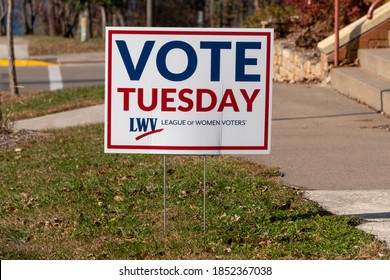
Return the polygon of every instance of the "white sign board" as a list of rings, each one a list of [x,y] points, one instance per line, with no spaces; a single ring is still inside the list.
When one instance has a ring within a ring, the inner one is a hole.
[[[222,29],[156,28],[123,28],[113,27],[106,29],[106,91],[105,114],[105,152],[112,153],[197,154],[265,154],[270,152],[273,42],[273,29]]]

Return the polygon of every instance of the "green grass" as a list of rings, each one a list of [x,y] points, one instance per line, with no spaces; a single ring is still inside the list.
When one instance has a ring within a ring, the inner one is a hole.
[[[45,140],[20,144],[21,152],[13,149],[1,150],[0,159],[0,259],[390,259],[390,254],[385,244],[354,228],[360,220],[330,214],[305,198],[301,190],[282,186],[274,177],[277,172],[237,158],[225,156],[207,157],[207,232],[203,232],[203,157],[167,156],[167,235],[163,234],[163,157],[154,155],[103,154],[103,125],[93,125],[48,132]]]
[[[104,86],[88,86],[90,87],[70,88],[55,91],[35,92],[27,92],[21,93],[21,97],[14,97],[10,96],[10,93],[2,93],[3,103],[2,101],[3,111],[9,111],[12,113],[11,117],[16,120],[40,116],[53,113],[104,103]]]

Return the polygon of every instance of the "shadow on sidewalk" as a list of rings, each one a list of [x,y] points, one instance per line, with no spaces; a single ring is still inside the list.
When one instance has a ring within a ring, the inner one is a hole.
[[[390,219],[390,212],[380,212],[378,213],[371,213],[353,214],[349,214],[346,216],[356,217],[362,219]]]
[[[271,120],[276,121],[295,120],[306,119],[316,119],[329,118],[346,117],[350,116],[367,115],[375,115],[378,113],[376,112],[366,112],[362,113],[355,113],[341,114],[329,115],[311,116],[292,117],[278,118],[274,118]]]

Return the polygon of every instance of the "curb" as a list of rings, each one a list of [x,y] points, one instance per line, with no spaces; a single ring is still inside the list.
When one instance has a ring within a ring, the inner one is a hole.
[[[60,65],[57,63],[48,62],[37,60],[32,60],[28,59],[24,60],[18,59],[16,60],[15,61],[15,66],[22,67],[42,66],[55,66]],[[9,61],[5,59],[0,59],[0,66],[7,67]]]

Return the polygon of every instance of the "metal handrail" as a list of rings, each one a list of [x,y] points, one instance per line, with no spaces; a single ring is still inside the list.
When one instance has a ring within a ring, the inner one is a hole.
[[[335,5],[334,14],[335,12],[334,21],[334,31],[335,35],[334,52],[334,66],[337,67],[339,63],[339,0],[335,0]],[[383,0],[375,0],[371,5],[369,8],[367,15],[367,19],[370,20],[374,17],[373,16],[374,11],[377,7]]]
[[[377,0],[373,2],[370,7],[367,14],[367,19],[371,20],[373,17],[373,15],[374,11],[379,4],[383,1],[385,0]]]
[[[339,61],[339,0],[335,0],[334,17],[334,33],[335,37],[334,46],[334,66],[337,67],[338,67]]]

